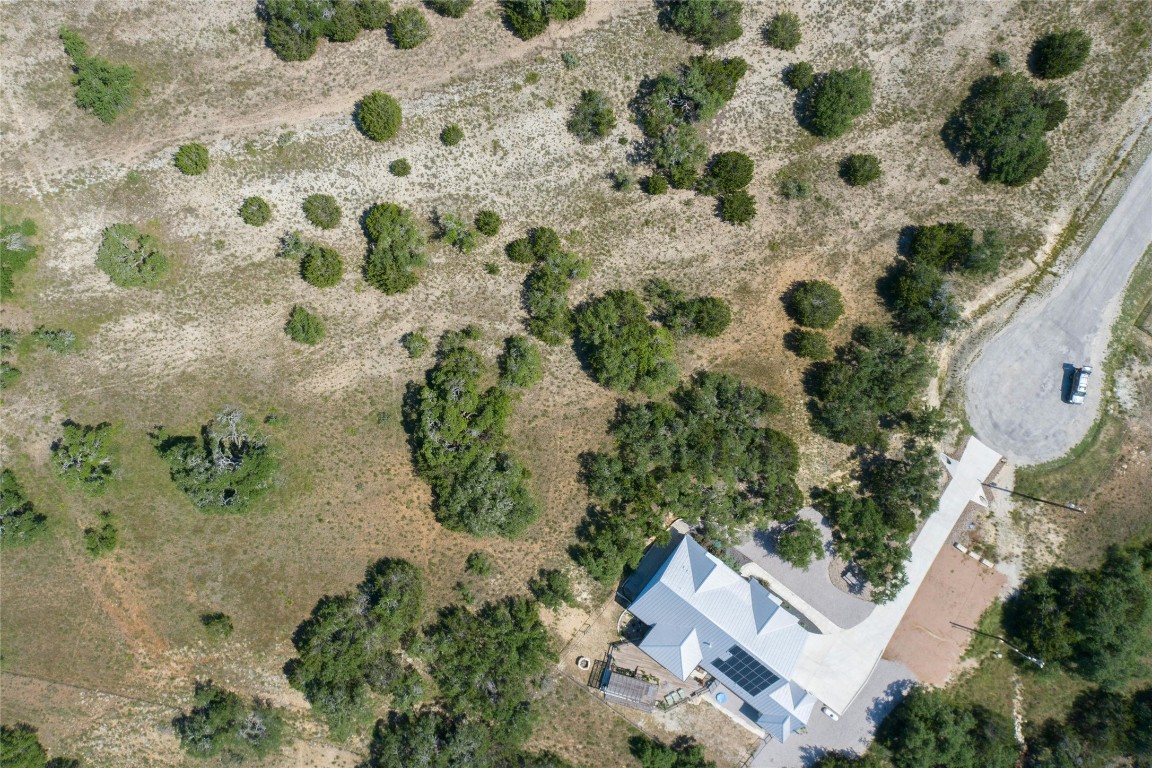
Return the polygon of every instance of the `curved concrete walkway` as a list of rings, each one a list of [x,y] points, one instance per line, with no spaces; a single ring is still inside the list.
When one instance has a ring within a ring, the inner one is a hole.
[[[982,440],[1018,464],[1035,464],[1060,457],[1081,441],[1092,426],[1102,401],[1103,369],[1113,323],[1118,316],[1128,278],[1152,241],[1152,156],[1135,175],[1121,199],[1082,257],[1047,296],[1028,305],[984,347],[966,380],[966,403],[969,422]],[[1066,404],[1072,366],[1094,365],[1084,405]]]

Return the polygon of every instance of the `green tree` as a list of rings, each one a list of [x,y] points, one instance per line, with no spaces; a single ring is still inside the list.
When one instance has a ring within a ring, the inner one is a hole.
[[[112,446],[112,425],[106,422],[95,425],[80,425],[70,420],[63,423],[63,436],[54,442],[52,448],[52,463],[57,474],[76,487],[94,495],[102,493],[114,475],[115,469]]]
[[[1050,159],[1050,149],[1045,138],[1049,123],[1049,113],[1044,104],[1044,96],[1023,73],[1007,73],[983,77],[974,82],[966,99],[951,115],[941,134],[946,144],[961,163],[976,163],[983,181],[1021,187],[1039,176],[1046,168]]]
[[[1057,79],[1065,77],[1081,69],[1088,59],[1092,44],[1091,38],[1084,30],[1074,29],[1065,31],[1051,33],[1040,38],[1034,43],[1029,60],[1030,66],[1034,74],[1041,79]]]
[[[547,28],[550,21],[562,22],[574,19],[583,14],[587,5],[587,0],[500,0],[504,21],[514,34],[524,40],[529,40],[543,33]]]
[[[571,580],[566,572],[554,569],[540,569],[537,576],[529,581],[529,590],[541,604],[550,609],[557,609],[564,605],[576,605],[577,601],[572,589]]]
[[[566,342],[574,328],[573,314],[568,305],[568,292],[572,280],[587,277],[590,266],[587,261],[579,258],[576,254],[563,250],[558,234],[550,228],[539,227],[532,230],[528,238],[508,244],[508,254],[515,260],[535,260],[535,264],[524,281],[524,302],[528,317],[527,327],[530,333],[547,344],[554,346]]]
[[[960,326],[962,322],[960,311],[942,273],[935,267],[923,262],[905,261],[894,266],[891,275],[891,289],[887,298],[896,320],[896,325],[899,330],[923,341],[943,341],[952,330]]]
[[[440,134],[440,141],[446,146],[454,146],[460,143],[464,137],[464,133],[458,124],[453,123],[445,127]]]
[[[292,637],[298,656],[285,667],[290,685],[304,693],[316,711],[325,717],[337,738],[342,738],[368,714],[368,691],[384,694],[389,693],[405,669],[396,651],[409,644],[422,617],[424,602],[424,581],[421,571],[405,560],[382,559],[368,568],[364,579],[354,591],[322,598]]]
[[[764,30],[765,42],[771,47],[786,51],[793,51],[801,41],[801,29],[799,16],[792,12],[782,12],[774,16],[766,26]]]
[[[632,105],[638,123],[647,139],[657,140],[671,128],[690,125],[712,119],[733,96],[737,85],[747,71],[747,62],[741,58],[717,59],[707,55],[692,58],[675,72],[663,72],[655,78],[642,83]]]
[[[232,620],[230,616],[221,612],[204,613],[199,617],[202,625],[210,636],[215,639],[220,640],[227,639],[233,634],[234,628]]]
[[[217,686],[211,680],[196,683],[194,706],[190,711],[174,718],[173,725],[185,751],[196,757],[210,757],[223,754],[228,760],[238,762],[248,757],[263,757],[279,749],[283,727],[282,716],[268,704],[255,699],[249,706],[237,694]]]
[[[826,360],[831,357],[831,348],[825,334],[818,331],[796,328],[786,333],[784,337],[784,346],[790,351],[802,358],[819,361]]]
[[[426,243],[426,238],[410,211],[394,204],[385,203],[373,206],[365,216],[365,229],[369,242],[369,252],[364,264],[363,273],[367,282],[387,294],[403,293],[419,282],[413,268],[423,266]]]
[[[843,313],[844,309],[841,294],[835,286],[823,281],[811,280],[795,283],[785,296],[784,303],[789,316],[800,325],[810,328],[829,329],[835,325]]]
[[[244,200],[239,210],[239,215],[244,222],[252,226],[261,226],[266,223],[271,219],[271,208],[267,202],[262,198],[258,196],[250,196]]]
[[[500,229],[502,225],[502,220],[498,213],[494,211],[486,209],[482,209],[476,215],[474,222],[475,227],[477,231],[486,236],[493,237],[499,234]]]
[[[59,33],[66,53],[72,61],[73,79],[76,106],[91,112],[103,123],[110,124],[124,111],[131,106],[136,87],[136,71],[127,66],[115,66],[102,58],[88,55],[86,42],[76,32],[61,26]]]
[[[388,25],[388,33],[393,43],[400,49],[412,49],[426,41],[431,36],[431,29],[425,16],[419,9],[413,6],[409,6],[397,11],[392,15]]]
[[[910,261],[940,269],[950,269],[955,268],[967,262],[974,244],[974,232],[970,227],[959,223],[939,223],[934,225],[915,227],[910,240],[908,257]]]
[[[311,285],[320,288],[331,287],[338,284],[343,274],[343,263],[341,257],[335,250],[310,242],[300,263],[300,273],[302,278]]]
[[[485,552],[477,550],[469,554],[466,560],[466,569],[471,573],[480,577],[484,577],[490,574],[493,567],[490,556]]]
[[[680,125],[669,128],[656,139],[649,143],[649,158],[660,174],[667,178],[672,187],[679,189],[691,189],[695,184],[699,174],[699,168],[706,158],[707,150],[696,129],[691,125]]]
[[[584,143],[590,143],[608,136],[616,128],[616,117],[607,97],[603,92],[595,90],[584,90],[573,110],[572,115],[567,123],[567,129]]]
[[[428,7],[441,16],[458,19],[463,17],[473,4],[473,0],[425,0]]]
[[[11,300],[15,294],[15,276],[27,268],[31,260],[37,256],[39,249],[31,240],[37,235],[37,224],[29,218],[17,222],[6,208],[0,206],[0,300]]]
[[[392,14],[390,3],[386,0],[356,0],[355,5],[359,22],[362,29],[369,30],[377,30],[385,28]]]
[[[666,193],[669,188],[669,183],[666,177],[658,173],[654,173],[646,178],[643,183],[643,188],[646,193],[650,195],[661,195]]]
[[[682,291],[674,287],[666,280],[655,278],[645,283],[644,292],[645,298],[653,305],[655,319],[677,336],[696,334],[708,337],[717,337],[725,331],[732,319],[730,305],[722,298],[705,296],[690,298]]]
[[[100,557],[114,550],[118,546],[119,533],[111,512],[103,511],[98,516],[100,521],[99,526],[86,528],[83,533],[85,549],[91,557]]]
[[[1008,718],[979,706],[963,706],[948,701],[943,693],[916,686],[884,721],[877,733],[877,740],[890,750],[892,763],[897,768],[926,768],[930,766],[948,766],[952,768],[1014,768],[1020,756],[1020,746],[1015,737],[1013,725]]]
[[[5,468],[0,471],[0,549],[32,543],[46,530],[47,518],[35,511],[33,503],[28,498],[11,469]]]
[[[321,193],[306,196],[302,206],[306,219],[315,226],[322,229],[333,229],[339,225],[342,213],[339,205],[333,196]]]
[[[756,216],[755,198],[744,190],[738,190],[734,192],[724,194],[718,198],[718,209],[720,218],[724,221],[731,224],[745,224]]]
[[[819,530],[815,524],[805,519],[798,519],[785,525],[776,538],[776,554],[786,562],[800,569],[807,569],[813,560],[823,554],[823,540]]]
[[[47,755],[39,741],[36,728],[26,723],[15,723],[17,724],[0,726],[0,761],[7,768],[44,768],[47,764]]]
[[[171,436],[161,427],[152,436],[153,445],[169,466],[171,478],[197,508],[207,511],[242,512],[273,485],[279,469],[278,455],[248,417],[239,409],[227,408],[217,413],[211,422],[201,428],[200,439],[190,436]]]
[[[577,310],[575,318],[575,333],[587,368],[594,381],[620,392],[637,390],[653,395],[676,383],[677,371],[673,358],[675,349],[671,333],[648,322],[646,306],[633,291],[614,290],[588,301]]]
[[[784,71],[783,80],[787,86],[798,92],[804,91],[811,87],[816,82],[816,74],[814,69],[810,63],[806,61],[801,61],[788,66]]]
[[[355,112],[355,121],[360,130],[370,139],[381,142],[391,139],[398,133],[402,122],[402,113],[399,101],[380,91],[374,91],[363,97],[357,104]]]
[[[285,326],[285,332],[294,342],[310,345],[315,345],[324,338],[326,330],[322,319],[301,306],[297,305],[293,307]]]
[[[706,759],[704,747],[688,736],[678,737],[670,746],[648,736],[636,735],[629,740],[631,754],[638,760],[643,768],[716,768],[716,763]]]
[[[697,188],[701,193],[711,195],[722,195],[742,190],[752,181],[754,170],[754,163],[746,154],[739,152],[724,152],[713,155],[708,165],[706,172],[697,184]]]
[[[872,81],[870,72],[858,67],[853,67],[846,70],[833,70],[817,78],[804,112],[803,126],[812,133],[823,138],[839,138],[851,128],[855,118],[868,112],[872,106]]]
[[[193,142],[180,146],[174,156],[173,160],[174,164],[183,174],[193,176],[202,174],[208,170],[210,163],[209,151],[205,145]]]
[[[151,286],[159,281],[169,269],[169,260],[160,248],[160,243],[156,238],[142,233],[130,224],[114,224],[103,231],[101,244],[97,252],[96,265],[107,274],[114,284],[121,287]]]
[[[849,185],[854,187],[866,185],[880,178],[881,172],[879,159],[875,155],[867,154],[852,154],[842,160],[839,167],[840,176]]]
[[[851,445],[873,444],[881,439],[881,421],[893,418],[908,407],[927,385],[935,368],[922,344],[909,344],[905,339],[883,328],[872,326],[857,326],[850,342],[837,348],[834,360],[813,365],[806,384],[814,400],[811,407],[813,427],[819,433],[835,441]]]
[[[741,36],[743,32],[740,22],[742,3],[737,0],[665,0],[664,20],[670,29],[707,48],[713,48],[735,40]]]
[[[539,351],[529,339],[523,336],[515,335],[506,338],[503,352],[498,359],[501,386],[510,387],[529,387],[542,379],[542,366]]]
[[[538,508],[528,489],[526,469],[504,450],[508,440],[504,427],[511,410],[510,394],[497,386],[481,392],[478,384],[485,371],[478,354],[465,346],[466,335],[456,332],[442,336],[437,364],[428,372],[425,385],[410,384],[404,407],[417,474],[431,484],[436,517],[445,527],[479,536],[501,535],[512,539],[520,534],[537,518]]]
[[[318,2],[308,2],[304,0],[266,0],[263,7],[266,26],[266,37],[268,45],[283,61],[301,61],[309,59],[315,52],[319,39],[328,33],[328,18],[331,14],[333,3],[322,0]]]
[[[462,253],[468,253],[474,250],[477,244],[476,233],[465,219],[452,213],[444,213],[436,212],[435,221],[438,237]]]
[[[412,331],[402,335],[400,341],[401,345],[408,353],[410,358],[414,359],[423,356],[428,349],[430,345],[429,341],[425,335],[418,331]]]

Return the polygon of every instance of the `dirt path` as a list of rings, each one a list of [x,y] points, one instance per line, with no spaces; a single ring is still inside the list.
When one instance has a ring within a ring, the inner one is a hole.
[[[1100,408],[1106,372],[1102,367],[1129,276],[1152,241],[1152,156],[1133,177],[1125,193],[1082,257],[1049,294],[1028,306],[983,348],[967,379],[966,398],[968,418],[980,439],[1018,464],[1036,464],[1059,457],[1075,446],[1089,431]],[[1090,364],[1095,366],[1083,407],[1066,404],[1071,368]]]

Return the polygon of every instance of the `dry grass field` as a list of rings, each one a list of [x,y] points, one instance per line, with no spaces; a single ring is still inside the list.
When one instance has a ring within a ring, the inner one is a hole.
[[[592,266],[591,278],[574,282],[571,301],[657,276],[731,300],[735,320],[724,336],[679,344],[680,370],[726,370],[782,396],[787,406],[776,425],[802,444],[802,488],[844,471],[848,450],[811,434],[801,387],[802,362],[782,348],[788,324],[779,297],[794,280],[819,277],[839,285],[848,310],[832,337],[842,341],[855,323],[884,316],[874,284],[894,257],[900,228],[946,219],[1002,228],[1012,248],[1006,275],[994,286],[965,289],[970,309],[1041,265],[1074,213],[1122,158],[1125,139],[1146,120],[1152,100],[1152,9],[1140,2],[996,2],[806,0],[789,4],[804,21],[804,42],[790,55],[764,46],[759,30],[781,3],[745,3],[743,37],[717,52],[746,57],[750,71],[706,134],[709,151],[742,150],[755,159],[758,215],[750,227],[732,227],[715,217],[711,199],[683,191],[657,197],[613,190],[607,174],[623,167],[639,135],[626,107],[642,79],[674,66],[699,50],[659,28],[649,2],[592,0],[588,14],[525,44],[503,29],[494,1],[480,0],[462,21],[429,16],[434,36],[418,49],[400,52],[375,31],[347,44],[323,44],[307,63],[282,63],[266,48],[250,2],[16,0],[3,6],[0,196],[40,223],[41,254],[0,311],[0,325],[27,331],[41,324],[75,330],[83,347],[70,355],[23,348],[20,383],[3,392],[2,455],[51,524],[44,541],[3,554],[1,719],[34,722],[53,754],[77,754],[92,766],[187,765],[168,722],[190,702],[193,680],[207,677],[290,708],[295,741],[267,765],[353,766],[365,753],[365,740],[332,747],[280,670],[293,653],[290,634],[322,595],[346,591],[379,556],[404,557],[425,568],[434,608],[459,599],[452,585],[464,579],[479,600],[520,591],[539,567],[562,567],[587,500],[576,476],[578,453],[602,445],[617,396],[589,380],[569,346],[544,349],[545,378],[516,402],[511,428],[514,452],[529,468],[543,515],[519,541],[478,540],[442,529],[431,516],[429,488],[413,474],[399,409],[405,384],[422,377],[431,357],[412,361],[398,343],[402,334],[422,327],[430,338],[473,322],[485,332],[479,348],[492,363],[504,337],[522,330],[523,267],[503,258],[503,244],[535,225],[553,226]],[[1095,38],[1086,69],[1065,81],[1071,115],[1052,135],[1054,162],[1040,180],[1020,189],[986,186],[948,154],[937,133],[996,48],[1021,66],[1036,35],[1063,26],[1082,26]],[[244,516],[202,514],[175,488],[147,436],[158,424],[187,435],[224,404],[283,417],[267,430],[285,456],[278,486]],[[411,207],[426,222],[436,210],[471,216],[482,207],[500,212],[505,229],[467,256],[435,243],[418,287],[387,297],[361,280],[360,212],[384,200]],[[798,128],[780,71],[801,59],[821,70],[860,63],[873,71],[876,106],[841,140],[819,141]],[[625,765],[627,727],[562,677],[546,692],[535,742],[573,758]],[[55,32],[63,22],[82,32],[94,53],[138,68],[144,87],[135,107],[110,127],[74,107],[68,64]],[[64,420],[115,423],[122,469],[108,492],[97,500],[73,493],[47,467],[49,447]],[[93,263],[102,228],[124,220],[160,237],[174,257],[173,268],[157,289],[117,289]],[[345,277],[335,288],[314,289],[274,255],[279,237],[291,228],[337,249],[345,257]],[[583,146],[564,129],[571,104],[589,86],[609,93],[619,126],[605,142]],[[404,127],[395,140],[376,145],[352,127],[353,104],[374,88],[393,94],[404,105]],[[329,336],[314,349],[297,346],[282,331],[287,312],[299,302],[323,316]],[[81,533],[106,508],[119,517],[122,546],[101,561],[85,555]],[[838,159],[854,151],[877,154],[886,174],[873,186],[853,190],[837,178]],[[345,213],[339,228],[321,233],[305,221],[300,202],[315,191],[335,195]],[[175,147],[192,139],[208,145],[214,164],[204,176],[184,177],[170,163]],[[780,171],[800,172],[816,187],[810,199],[788,203],[775,191]],[[196,617],[211,610],[231,614],[237,629],[228,641],[210,642]],[[269,200],[274,218],[262,228],[247,227],[235,211],[248,194]],[[491,553],[496,569],[486,580],[464,575],[464,558],[476,548]],[[438,132],[453,121],[466,131],[459,146],[442,146]],[[411,176],[394,178],[387,165],[399,157],[412,162]],[[582,583],[586,609],[599,604],[604,592]],[[562,51],[576,52],[582,66],[565,70]]]

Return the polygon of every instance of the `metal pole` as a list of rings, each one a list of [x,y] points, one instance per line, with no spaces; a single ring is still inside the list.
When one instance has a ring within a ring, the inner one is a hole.
[[[1005,638],[988,633],[954,622],[949,622],[954,627],[968,631],[974,634],[980,635],[996,639],[1021,656],[1031,662],[1035,664],[1043,670],[1044,665],[1043,661],[1035,657],[1029,655],[1022,650],[1009,643]]]
[[[980,485],[993,489],[1003,491],[1012,495],[1020,496],[1027,499],[1069,510],[1078,511],[1085,514],[1087,510],[1072,502],[1062,503],[1041,498],[1018,492],[1011,489],[1002,487],[990,482],[984,482]]]

